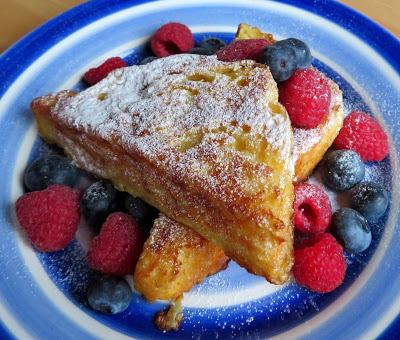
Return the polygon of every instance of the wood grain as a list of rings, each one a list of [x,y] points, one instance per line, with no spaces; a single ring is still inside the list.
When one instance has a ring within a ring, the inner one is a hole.
[[[7,48],[20,38],[31,31],[35,28],[51,18],[83,2],[82,0],[0,0],[0,52]]]
[[[400,39],[400,0],[342,0],[342,2],[351,7],[361,12],[382,25],[389,30]]]
[[[0,53],[24,35],[32,30],[44,22],[62,12],[84,1],[80,0],[0,0]],[[400,0],[342,0],[342,2],[364,13],[390,30],[400,38]]]

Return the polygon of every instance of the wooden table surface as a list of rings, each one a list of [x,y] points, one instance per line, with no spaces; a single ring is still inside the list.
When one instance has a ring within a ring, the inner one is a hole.
[[[11,45],[21,37],[48,19],[84,1],[81,0],[0,0],[0,53]],[[358,10],[383,25],[398,37],[400,37],[400,0],[343,0],[341,1]]]

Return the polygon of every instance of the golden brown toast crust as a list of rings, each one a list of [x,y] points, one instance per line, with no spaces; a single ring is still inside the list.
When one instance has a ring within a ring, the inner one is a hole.
[[[200,282],[207,276],[217,272],[226,266],[228,259],[224,254],[222,250],[211,243],[192,230],[174,221],[163,215],[156,219],[152,228],[150,236],[145,244],[134,274],[134,281],[135,287],[147,300],[152,301],[159,299],[166,300],[176,300],[182,293],[190,290],[192,286]]]
[[[73,97],[61,98],[51,112],[43,114],[39,107],[45,98],[36,100],[32,105],[41,135],[46,141],[57,143],[83,168],[101,177],[109,179],[120,189],[142,198],[175,220],[189,226],[224,250],[225,254],[253,273],[264,276],[273,283],[283,283],[287,278],[292,265],[292,227],[291,223],[293,194],[291,161],[290,157],[292,140],[290,125],[286,112],[278,102],[277,88],[268,69],[251,61],[224,63],[210,57],[181,55],[160,60],[141,67],[126,68],[115,71],[103,81]],[[128,91],[134,98],[124,96]]]
[[[272,44],[276,41],[275,40],[272,34],[263,32],[258,28],[249,25],[244,23],[240,23],[238,27],[237,31],[235,35],[235,40],[256,39],[264,39],[268,41],[268,42]]]

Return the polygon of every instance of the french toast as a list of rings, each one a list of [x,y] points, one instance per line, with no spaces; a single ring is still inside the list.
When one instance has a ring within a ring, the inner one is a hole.
[[[311,129],[304,129],[293,127],[294,148],[293,153],[293,160],[295,164],[294,178],[294,182],[300,182],[304,180],[309,176],[333,142],[342,126],[344,116],[343,109],[343,102],[342,93],[336,83],[330,79],[324,76],[328,83],[331,91],[331,101],[328,114],[325,120],[318,127]],[[179,247],[174,249],[174,245],[180,244],[172,239],[169,239],[165,244],[165,253],[161,249],[155,254],[146,243],[143,249],[142,255],[137,265],[134,280],[137,289],[147,298],[150,296],[157,299],[162,299],[173,300],[175,296],[179,296],[184,292],[190,290],[189,282],[198,282],[198,267],[192,267],[191,275],[196,279],[191,280],[189,275],[185,272],[185,275],[181,277],[179,273],[176,274],[176,280],[186,280],[187,284],[183,285],[177,286],[178,289],[185,286],[186,290],[174,291],[169,284],[168,280],[163,282],[158,279],[162,274],[164,270],[164,263],[168,260],[163,258],[164,253],[168,258],[172,254],[179,254]],[[261,31],[256,27],[252,27],[246,24],[240,24],[236,34],[236,39],[266,39],[273,44],[274,40],[272,35]],[[212,252],[209,259],[210,265],[218,260],[218,252]],[[157,296],[153,295],[155,291],[160,291],[163,285],[165,290],[170,293]],[[163,219],[164,228],[167,228],[167,221],[173,226],[175,222],[169,219]],[[193,254],[188,254],[188,260],[193,261]],[[204,271],[203,278],[213,273]],[[204,240],[203,247],[208,248],[208,241]],[[190,237],[195,237],[195,232],[189,231],[193,235]],[[208,263],[203,262],[203,266],[208,267]],[[143,273],[149,273],[151,270],[151,274],[143,275]],[[152,263],[151,269],[147,264]],[[221,254],[221,261],[225,255]],[[181,261],[185,261],[184,257]]]
[[[162,299],[171,301],[185,292],[190,290],[191,286],[217,271],[216,264],[220,263],[222,267],[226,258],[223,252],[218,252],[218,248],[211,246],[209,241],[203,239],[193,252],[187,246],[181,252],[181,242],[185,242],[182,235],[191,239],[200,237],[196,232],[181,225],[182,233],[170,233],[168,238],[159,243],[157,251],[155,251],[148,240],[145,244],[141,256],[137,264],[134,277],[135,288],[148,300]],[[331,99],[330,110],[323,124],[314,129],[305,129],[293,128],[295,139],[294,153],[295,165],[295,181],[302,181],[311,173],[333,141],[341,127],[343,119],[343,111],[342,94],[338,86],[330,79],[326,78],[331,90]],[[179,265],[175,271],[173,279],[180,284],[171,284],[171,275],[166,275],[167,279],[162,279],[166,272],[171,273],[171,269],[166,269],[166,263],[171,263],[172,259],[179,256],[180,260]],[[175,229],[178,223],[164,216],[162,222],[163,233],[168,233],[168,228]],[[150,233],[155,238],[159,238],[160,233],[157,219]],[[204,257],[204,251],[208,252],[208,257]],[[189,269],[180,271],[180,267]],[[196,261],[196,265],[191,265]]]
[[[191,228],[223,250],[225,254],[252,273],[263,276],[272,283],[281,284],[287,280],[292,264],[293,234],[291,218],[293,198],[292,132],[286,110],[279,104],[277,87],[267,67],[251,61],[224,63],[213,57],[190,55],[179,55],[157,60],[146,65],[129,67],[114,71],[105,79],[94,86],[73,96],[68,93],[38,98],[32,104],[40,135],[48,142],[58,144],[82,168],[102,178],[111,180],[118,189],[142,198],[169,217]],[[43,109],[50,101],[57,101],[52,109]]]

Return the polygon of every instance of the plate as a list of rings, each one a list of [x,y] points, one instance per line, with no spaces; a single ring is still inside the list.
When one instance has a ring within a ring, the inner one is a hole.
[[[396,38],[365,17],[336,2],[299,0],[273,1],[208,0],[122,1],[99,0],[85,3],[48,22],[27,36],[3,54],[0,60],[0,149],[1,168],[0,189],[0,265],[2,272],[0,279],[0,335],[2,339],[13,338],[67,339],[178,338],[272,337],[289,338],[389,338],[400,332],[400,320],[396,320],[400,310],[400,251],[398,158],[400,147],[399,123],[400,93],[400,44]],[[29,107],[30,101],[37,96],[67,88],[81,88],[80,77],[85,70],[111,56],[120,55],[132,65],[144,56],[149,35],[162,24],[171,21],[182,22],[190,26],[198,41],[208,35],[230,40],[239,22],[247,22],[273,34],[278,38],[293,36],[301,38],[309,44],[316,59],[315,65],[335,80],[343,90],[346,110],[361,109],[372,113],[389,133],[391,141],[390,156],[384,162],[367,164],[367,177],[384,185],[391,193],[390,209],[382,221],[371,226],[374,242],[363,255],[347,257],[348,269],[344,284],[332,293],[323,295],[308,292],[294,284],[277,287],[247,273],[232,262],[228,269],[208,278],[185,296],[185,320],[179,332],[161,333],[153,325],[154,314],[166,305],[162,302],[147,304],[136,292],[128,310],[120,315],[111,316],[94,313],[85,304],[84,294],[90,272],[83,260],[88,241],[88,234],[81,227],[75,240],[63,251],[50,254],[37,254],[23,237],[15,220],[14,202],[22,193],[21,176],[27,163],[41,153],[46,152],[46,146],[38,139]]]

